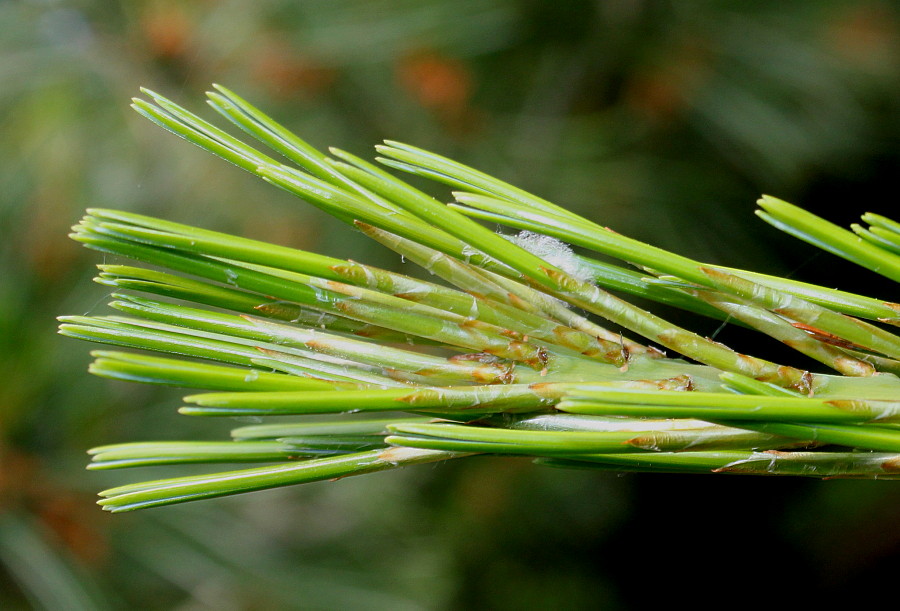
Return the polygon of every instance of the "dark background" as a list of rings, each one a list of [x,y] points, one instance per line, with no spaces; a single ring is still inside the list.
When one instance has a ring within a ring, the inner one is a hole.
[[[215,436],[226,428],[175,415],[180,393],[98,380],[85,373],[90,347],[55,335],[55,315],[105,312],[106,291],[90,281],[100,257],[65,239],[86,206],[121,208],[399,269],[394,256],[304,204],[161,131],[127,108],[140,86],[148,86],[203,114],[203,92],[215,81],[234,89],[319,146],[336,145],[366,157],[383,137],[406,141],[457,158],[630,235],[702,260],[786,275],[899,301],[896,287],[782,235],[753,216],[755,198],[765,191],[848,225],[868,209],[897,217],[900,119],[900,11],[887,1],[708,1],[320,0],[84,2],[0,1],[0,547],[0,607],[60,609],[636,609],[662,607],[865,605],[891,590],[900,569],[900,486],[894,483],[703,476],[620,475],[544,469],[522,460],[479,459],[116,516],[94,507],[95,492],[143,473],[85,473],[85,449],[118,441]],[[782,358],[778,348],[727,328],[716,338],[759,355]],[[679,319],[704,335],[716,331],[715,322]]]

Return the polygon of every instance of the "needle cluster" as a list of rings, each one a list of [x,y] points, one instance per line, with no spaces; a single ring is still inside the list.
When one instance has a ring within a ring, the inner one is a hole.
[[[134,108],[154,123],[327,212],[435,275],[432,282],[345,260],[120,211],[93,209],[71,234],[87,247],[148,265],[101,264],[97,283],[113,288],[115,316],[62,316],[62,334],[122,348],[156,352],[96,351],[89,371],[103,377],[195,389],[179,411],[192,416],[295,416],[232,430],[230,441],[165,441],[111,445],[92,449],[91,469],[190,463],[263,463],[250,468],[131,484],[101,492],[103,509],[118,512],[482,454],[528,456],[545,465],[627,471],[900,478],[900,338],[889,329],[900,324],[900,305],[880,299],[691,260],[624,236],[488,175],[431,152],[393,141],[377,146],[379,166],[336,148],[324,155],[228,89],[217,85],[207,101],[217,112],[278,155],[274,159],[154,92],[134,101]],[[758,215],[781,230],[900,282],[900,223],[869,213],[849,232],[781,200],[764,195]],[[785,344],[813,360],[816,371],[742,354],[630,303],[630,295],[746,326]],[[453,202],[445,205],[388,172],[385,167],[430,179],[453,188]],[[501,224],[520,236],[508,239],[485,228],[478,220]],[[595,253],[620,261],[615,265],[595,258]]]

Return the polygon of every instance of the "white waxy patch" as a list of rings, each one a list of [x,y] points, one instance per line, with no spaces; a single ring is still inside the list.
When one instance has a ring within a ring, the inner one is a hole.
[[[581,282],[592,283],[593,279],[593,271],[577,257],[569,245],[553,237],[529,231],[522,231],[515,235],[504,235],[503,237],[570,275]]]

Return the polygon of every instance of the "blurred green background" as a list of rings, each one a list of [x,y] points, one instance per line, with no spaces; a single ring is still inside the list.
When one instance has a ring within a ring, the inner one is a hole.
[[[239,92],[318,146],[336,145],[366,157],[383,137],[405,141],[455,157],[638,238],[708,261],[785,274],[898,300],[896,289],[786,238],[752,217],[756,196],[768,192],[848,224],[866,210],[897,216],[900,155],[900,12],[896,1],[757,1],[317,0],[80,2],[0,1],[0,508],[0,609],[630,609],[673,604],[861,604],[889,589],[900,568],[900,487],[892,483],[602,474],[548,470],[517,460],[481,459],[115,516],[93,505],[95,491],[136,477],[135,473],[85,473],[86,448],[130,440],[218,436],[233,423],[201,423],[175,415],[180,393],[107,382],[86,374],[89,346],[55,336],[55,315],[102,313],[108,293],[90,281],[100,256],[77,247],[65,234],[87,206],[121,208],[401,269],[391,254],[289,196],[166,134],[128,109],[128,100],[146,85],[200,112],[209,83],[219,82]],[[726,330],[721,337],[758,352],[774,348]],[[691,321],[700,333],[715,333],[717,323]]]

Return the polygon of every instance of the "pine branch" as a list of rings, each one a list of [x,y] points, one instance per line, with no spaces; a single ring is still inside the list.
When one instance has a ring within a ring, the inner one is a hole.
[[[94,209],[73,230],[72,238],[88,247],[162,269],[103,264],[96,282],[116,289],[111,307],[127,316],[61,316],[61,334],[168,356],[97,350],[90,372],[108,378],[206,391],[185,397],[180,413],[197,416],[296,416],[300,419],[235,428],[231,440],[139,442],[92,449],[91,469],[195,463],[277,463],[269,466],[132,484],[103,492],[102,508],[119,512],[483,454],[530,456],[546,466],[680,473],[712,472],[827,477],[897,478],[900,469],[900,338],[882,325],[900,323],[900,304],[743,270],[705,264],[626,237],[484,173],[422,149],[391,141],[377,147],[382,165],[451,186],[456,202],[445,205],[374,164],[337,149],[320,152],[234,93],[217,85],[208,103],[226,119],[285,159],[284,164],[153,92],[133,103],[138,112],[171,132],[322,209],[447,282],[446,286],[358,263],[125,212]],[[780,200],[764,195],[759,216],[780,229],[892,279],[900,281],[900,222],[869,213],[848,232]],[[676,325],[609,292],[640,297],[722,320],[732,320],[794,348],[836,372],[829,374],[740,353]],[[619,266],[576,254],[563,241],[622,261]],[[487,230],[478,219],[530,232],[504,237]],[[305,420],[310,414],[333,415],[329,420]]]

